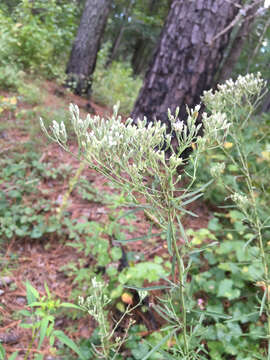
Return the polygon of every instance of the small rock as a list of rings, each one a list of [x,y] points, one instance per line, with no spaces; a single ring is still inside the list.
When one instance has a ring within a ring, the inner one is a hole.
[[[18,342],[20,338],[20,336],[18,334],[14,333],[10,333],[4,334],[0,333],[0,342],[7,344],[14,344]]]
[[[13,281],[14,280],[7,276],[3,276],[5,277],[1,277],[0,280],[0,287],[10,285]]]
[[[16,298],[16,303],[19,305],[25,305],[26,304],[26,300],[25,297],[20,297],[22,296]]]

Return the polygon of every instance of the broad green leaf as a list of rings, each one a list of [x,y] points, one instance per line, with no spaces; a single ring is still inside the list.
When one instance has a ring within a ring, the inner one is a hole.
[[[28,305],[29,305],[34,302],[38,299],[39,299],[39,292],[27,281],[25,285],[26,285],[26,294]]]
[[[239,297],[241,293],[240,290],[236,289],[233,289],[233,281],[229,279],[223,279],[220,283],[218,289],[218,297],[225,297],[229,299],[230,300],[235,299]]]
[[[115,261],[119,261],[117,260],[121,259],[122,255],[122,251],[120,247],[113,247],[110,252],[111,254],[112,260]]]

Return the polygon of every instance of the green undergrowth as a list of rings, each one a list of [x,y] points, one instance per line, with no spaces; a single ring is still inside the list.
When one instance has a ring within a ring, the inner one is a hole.
[[[20,85],[21,71],[29,71],[36,74],[42,74],[48,77],[53,77],[58,76],[63,72],[61,68],[70,49],[72,39],[76,30],[78,10],[74,3],[61,1],[61,5],[52,0],[46,2],[39,0],[34,2],[30,1],[22,1],[10,12],[4,5],[0,5],[0,30],[1,34],[0,47],[0,83],[2,88],[16,88]]]
[[[93,100],[107,107],[112,108],[120,100],[120,110],[122,114],[129,115],[132,110],[143,81],[138,77],[133,76],[133,71],[129,63],[118,62],[114,62],[108,67],[105,66],[108,56],[109,44],[105,44],[99,52],[98,57],[97,66],[93,76],[93,83],[92,92]]]
[[[42,160],[42,148],[36,148],[40,140],[34,139],[40,128],[36,124],[29,141],[2,152],[0,162],[0,239],[3,247],[9,245],[11,241],[41,242],[49,249],[51,239],[67,246],[77,255],[73,261],[66,264],[59,269],[73,286],[70,301],[76,305],[79,296],[88,297],[93,293],[92,278],[104,285],[104,293],[110,301],[109,306],[104,307],[104,314],[108,315],[109,327],[113,327],[125,312],[138,301],[138,290],[147,285],[169,285],[166,280],[174,265],[167,252],[147,257],[147,249],[155,248],[157,241],[166,242],[168,234],[161,232],[160,236],[150,239],[153,225],[145,236],[141,251],[134,251],[129,246],[136,231],[136,211],[124,206],[131,200],[128,193],[117,190],[110,184],[112,191],[102,193],[83,175],[77,181],[67,202],[71,201],[73,196],[106,208],[106,220],[93,220],[86,218],[71,220],[67,207],[59,220],[60,202],[50,200],[54,185],[66,183],[67,187],[75,176],[75,171],[68,165],[55,163],[55,159],[48,161]],[[199,335],[210,360],[244,360],[265,359],[267,326],[264,306],[266,290],[259,248],[250,223],[232,200],[230,188],[242,194],[245,190],[244,180],[237,163],[231,164],[228,154],[234,159],[238,158],[236,144],[229,136],[224,144],[226,154],[221,150],[208,151],[203,156],[197,172],[198,186],[208,182],[218,164],[222,164],[220,175],[205,191],[205,200],[214,209],[207,227],[198,230],[186,229],[193,251],[189,255],[192,262],[185,288],[188,300],[188,307],[197,314],[204,328]],[[91,316],[78,308],[65,310],[50,291],[43,298],[30,284],[25,284],[28,294],[28,308],[14,316],[29,325],[29,318],[37,340],[32,346],[44,348],[43,341],[45,337],[51,342],[51,352],[67,359],[97,359],[93,346],[100,348],[102,339],[100,327],[96,327],[90,339],[76,339],[76,344],[68,341],[64,334],[50,327],[58,317],[65,316],[73,325],[68,326],[70,337],[76,330],[76,322],[82,317]],[[18,87],[18,92],[0,97],[0,117],[9,119],[9,123],[1,122],[0,133],[16,128],[27,133],[38,116],[42,115],[47,124],[52,117],[58,121],[68,121],[67,111],[61,110],[53,111],[42,106],[42,97],[46,95],[38,82]],[[248,156],[248,164],[256,189],[256,197],[262,222],[269,218],[269,196],[268,177],[270,157],[269,136],[269,115],[253,116],[242,134]],[[171,327],[163,325],[157,331],[149,332],[143,320],[128,326],[128,334],[117,356],[116,360],[163,359],[183,359],[177,349],[184,343],[181,331],[177,332],[172,340],[170,336]],[[169,295],[164,289],[156,294],[162,303],[152,308],[150,295],[140,306],[140,311],[145,317],[162,318],[164,325],[169,316],[162,309],[172,303],[176,317],[181,318],[181,311],[178,292],[173,288]],[[10,260],[1,262],[1,274],[11,274],[19,255],[11,253]],[[119,326],[112,339],[116,345],[116,337],[125,335],[125,330]],[[264,239],[269,239],[269,229],[265,228],[263,232]],[[54,336],[62,343],[55,347]],[[187,322],[191,321],[192,314],[187,312]],[[4,350],[4,344],[0,350],[0,360]],[[269,240],[266,244],[266,252],[269,253]],[[185,265],[189,261],[184,255]],[[67,347],[76,351],[71,353]],[[196,330],[197,322],[192,327]],[[41,321],[41,316],[47,320]]]

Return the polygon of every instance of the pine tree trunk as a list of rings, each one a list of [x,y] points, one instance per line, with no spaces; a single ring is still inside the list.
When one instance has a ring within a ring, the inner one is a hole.
[[[180,0],[173,0],[169,14],[153,59],[146,74],[145,80],[131,115],[135,121],[139,118],[147,117],[149,121],[160,120],[167,123],[167,112],[169,107],[174,113],[176,106],[180,106],[180,117],[185,120],[186,114],[186,104],[192,107],[200,102],[200,97],[205,89],[209,89],[212,85],[215,73],[222,58],[224,50],[228,44],[230,36],[230,30],[219,36],[213,41],[214,37],[222,32],[234,18],[239,10],[233,2],[221,0],[198,0],[194,1]]]
[[[109,6],[112,0],[86,0],[84,10],[81,19],[76,38],[75,39],[66,71],[68,78],[66,83],[68,87],[72,88],[75,93],[79,95],[86,94],[90,94],[91,90],[91,77],[95,68],[98,51],[100,47],[100,43],[105,27],[109,11]]]

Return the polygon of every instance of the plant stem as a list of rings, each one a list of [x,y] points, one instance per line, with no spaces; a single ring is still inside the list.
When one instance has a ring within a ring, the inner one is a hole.
[[[186,312],[187,314],[185,303],[185,297],[184,278],[183,263],[181,259],[180,253],[178,248],[175,234],[173,221],[174,217],[174,209],[172,214],[172,209],[169,209],[169,225],[171,229],[171,233],[173,242],[173,248],[176,255],[177,263],[179,273],[180,291],[179,289],[181,307],[182,309],[182,327],[183,331],[184,347],[184,354],[188,356],[189,348],[188,350],[187,331],[187,327]]]
[[[246,179],[247,184],[252,200],[252,204],[254,208],[255,218],[255,227],[257,231],[258,236],[258,240],[261,258],[262,258],[262,263],[264,271],[265,284],[266,288],[266,296],[267,312],[266,310],[267,318],[267,334],[268,350],[268,354],[267,359],[270,360],[270,293],[269,289],[270,285],[269,276],[269,270],[266,257],[261,230],[261,225],[257,207],[255,195],[253,190],[252,181],[247,167],[247,181]]]
[[[24,357],[24,360],[27,360],[30,354],[30,352],[32,348],[32,347],[37,335],[37,332],[34,331],[32,335],[32,338],[27,350],[27,351]]]
[[[85,162],[81,162],[80,166],[78,168],[74,177],[73,176],[69,182],[69,186],[68,189],[64,195],[63,198],[61,205],[59,209],[58,215],[57,218],[59,222],[65,209],[67,205],[68,200],[72,191],[77,183],[82,172],[86,166],[86,164]]]

